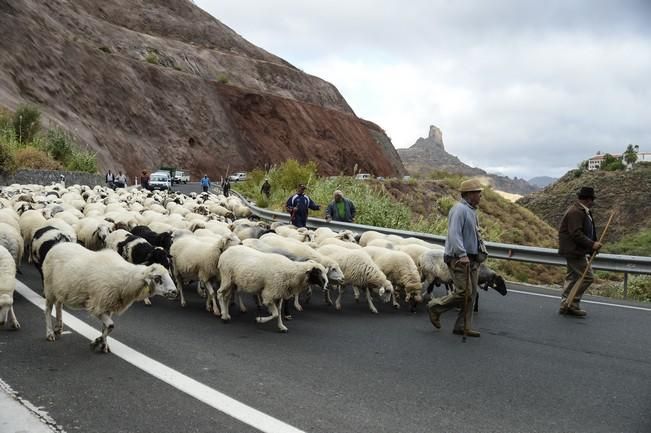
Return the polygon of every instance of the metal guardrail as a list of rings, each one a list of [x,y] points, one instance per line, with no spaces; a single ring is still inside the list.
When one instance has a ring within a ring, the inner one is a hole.
[[[548,265],[567,266],[564,258],[558,255],[556,249],[489,242],[485,242],[490,258],[512,260]],[[593,269],[624,273],[626,282],[628,273],[639,274],[651,274],[651,257],[607,254],[598,254],[592,262]],[[371,230],[386,234],[391,234],[403,237],[411,237],[442,246],[445,242],[445,236],[436,235],[357,224],[332,221],[328,223],[325,219],[310,217],[307,226],[316,228],[321,227],[327,227],[337,231],[347,229],[357,233]],[[290,219],[288,214],[272,211],[257,207],[237,192],[231,191],[245,203],[257,217],[272,221],[281,221],[289,223]]]

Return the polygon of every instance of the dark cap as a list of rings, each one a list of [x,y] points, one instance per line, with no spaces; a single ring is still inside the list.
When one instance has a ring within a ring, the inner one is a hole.
[[[592,187],[587,187],[583,186],[577,193],[577,195],[579,199],[590,198],[594,200],[595,198],[594,188]]]
[[[305,184],[299,184],[297,187],[298,189],[302,188],[306,188]]]

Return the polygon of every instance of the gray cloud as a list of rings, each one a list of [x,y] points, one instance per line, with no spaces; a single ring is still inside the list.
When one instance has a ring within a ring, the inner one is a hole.
[[[447,150],[473,165],[512,176],[560,175],[597,151],[621,152],[628,143],[639,144],[642,150],[651,151],[651,92],[648,82],[651,71],[651,4],[648,0],[612,1],[603,0],[527,2],[519,1],[413,1],[377,0],[314,2],[283,0],[268,2],[245,0],[196,0],[197,4],[252,42],[337,86],[358,115],[380,124],[392,138],[396,147],[408,147],[434,123],[442,129]]]

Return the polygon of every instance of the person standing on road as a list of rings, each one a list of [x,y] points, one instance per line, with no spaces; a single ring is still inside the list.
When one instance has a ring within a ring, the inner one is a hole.
[[[440,329],[440,315],[446,311],[456,307],[460,308],[453,330],[453,334],[464,335],[464,320],[467,320],[467,335],[471,337],[480,337],[480,331],[471,329],[473,305],[476,297],[478,281],[479,257],[479,246],[480,240],[476,210],[480,201],[482,189],[479,179],[469,179],[460,184],[461,200],[452,207],[448,216],[448,232],[445,244],[444,260],[448,267],[454,283],[454,291],[446,296],[432,299],[428,304],[430,321],[435,328]],[[466,307],[465,303],[466,296],[470,297]],[[470,282],[470,287],[468,287],[468,273]],[[469,313],[466,317],[465,307]]]
[[[267,200],[269,200],[271,192],[271,186],[267,177],[261,187],[261,193],[265,196]]]
[[[227,177],[224,181],[222,188],[223,194],[225,197],[229,197],[231,186],[230,182],[228,178]]]
[[[335,190],[333,194],[333,201],[328,206],[326,212],[326,219],[328,222],[332,220],[352,223],[355,220],[356,210],[354,203],[350,200],[344,197],[343,192],[339,190]]]
[[[111,170],[109,170],[105,177],[107,187],[112,188],[114,188],[115,175],[113,174]]]
[[[207,174],[204,174],[204,177],[201,179],[201,183],[202,189],[204,193],[208,192],[209,189],[211,185],[210,180]]]
[[[140,179],[140,181],[142,189],[149,189],[149,175],[148,175],[146,170],[143,170]]]
[[[320,206],[310,199],[305,193],[306,188],[304,184],[299,184],[295,195],[291,196],[286,203],[286,210],[291,214],[291,223],[297,227],[305,227],[307,223],[308,213],[309,209],[316,210],[320,210]]]
[[[559,229],[559,248],[558,253],[566,259],[567,269],[559,314],[565,314],[580,317],[586,316],[586,311],[580,308],[581,297],[594,280],[592,270],[589,266],[587,256],[597,251],[603,246],[597,241],[596,230],[591,210],[595,199],[594,188],[583,186],[577,194],[578,200],[569,207],[562,218]],[[585,272],[585,276],[573,300],[572,305],[566,306],[565,302],[573,287]]]

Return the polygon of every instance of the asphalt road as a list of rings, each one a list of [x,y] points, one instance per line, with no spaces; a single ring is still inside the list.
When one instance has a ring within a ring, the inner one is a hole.
[[[232,306],[232,323],[225,324],[205,311],[201,297],[188,290],[188,306],[182,309],[178,302],[155,297],[152,308],[138,303],[115,321],[116,327],[109,340],[117,341],[152,359],[139,362],[149,369],[156,361],[191,379],[190,391],[207,386],[304,432],[441,432],[650,433],[651,425],[651,306],[590,298],[607,304],[584,303],[589,315],[584,319],[559,316],[554,291],[510,285],[511,293],[503,298],[495,292],[481,292],[480,310],[474,321],[483,336],[463,342],[451,333],[455,312],[442,316],[443,330],[433,329],[422,307],[414,314],[376,303],[381,314],[372,315],[364,303],[356,304],[347,293],[342,312],[324,305],[319,295],[288,323],[288,334],[277,333],[275,323],[255,324],[255,308],[242,315]],[[0,330],[0,378],[23,398],[50,415],[67,432],[116,433],[255,432],[253,416],[247,413],[238,421],[230,408],[215,409],[213,402],[203,402],[172,385],[169,377],[156,378],[117,355],[91,353],[88,339],[73,330],[54,343],[46,342],[43,312],[18,293],[14,308],[23,328],[18,331]],[[41,284],[35,269],[24,265],[19,280],[40,294]],[[99,330],[99,323],[85,312],[72,312],[76,317]],[[271,427],[267,431],[290,431]],[[13,415],[0,412],[0,418]]]

